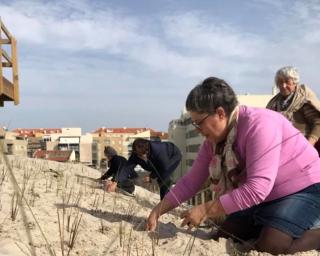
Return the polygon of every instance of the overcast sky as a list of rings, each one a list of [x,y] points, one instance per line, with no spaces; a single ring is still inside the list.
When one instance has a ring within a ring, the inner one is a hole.
[[[300,71],[301,82],[305,83],[320,96],[320,1],[264,0],[233,1],[225,0],[65,0],[30,1],[0,0],[0,13],[2,21],[17,40],[20,87],[20,104],[16,106],[9,102],[1,110],[0,125],[15,128],[40,128],[81,127],[84,133],[100,127],[147,127],[162,131],[166,131],[171,120],[179,117],[188,93],[197,83],[209,76],[217,76],[229,82],[238,94],[270,94],[276,70],[282,66],[293,65]]]

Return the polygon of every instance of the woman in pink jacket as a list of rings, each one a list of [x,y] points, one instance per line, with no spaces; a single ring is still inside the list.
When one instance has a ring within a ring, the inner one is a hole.
[[[320,248],[320,159],[315,149],[291,123],[279,113],[265,109],[254,108],[238,105],[237,97],[231,87],[224,81],[218,78],[212,77],[206,79],[189,93],[186,102],[186,107],[190,114],[193,126],[206,138],[199,151],[198,155],[188,173],[178,181],[176,185],[152,211],[148,217],[146,230],[155,230],[159,217],[195,195],[209,177],[212,183],[211,188],[216,194],[216,199],[194,207],[182,213],[182,226],[186,225],[190,228],[196,227],[204,220],[225,215],[227,216],[217,235],[223,237],[237,237],[243,240],[256,238],[255,248],[260,251],[268,252],[273,254],[292,253]]]

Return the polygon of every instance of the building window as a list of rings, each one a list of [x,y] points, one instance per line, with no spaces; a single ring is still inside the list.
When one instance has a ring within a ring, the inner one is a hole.
[[[200,136],[199,135],[199,134],[196,129],[192,129],[194,130],[190,130],[190,131],[186,133],[186,138],[192,138]]]
[[[191,118],[187,118],[184,122],[185,125],[188,125],[192,123]]]
[[[187,159],[186,162],[187,167],[188,166],[192,166],[192,165],[194,161],[193,159]]]
[[[193,145],[190,145],[186,147],[186,152],[193,153],[198,152],[200,145],[201,144],[197,144]]]
[[[7,144],[7,153],[9,154],[13,154],[13,144]]]

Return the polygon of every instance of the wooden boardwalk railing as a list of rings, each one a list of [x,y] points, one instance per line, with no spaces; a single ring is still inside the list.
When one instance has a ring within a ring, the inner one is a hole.
[[[15,105],[19,104],[19,92],[18,75],[17,58],[16,39],[12,36],[3,23],[0,18],[0,64],[1,62],[0,69],[0,106],[4,106],[4,101],[13,101]],[[11,78],[4,76],[4,69],[9,69],[11,72]],[[10,54],[8,54],[7,49],[8,47],[10,51]],[[4,47],[7,46],[7,48]]]

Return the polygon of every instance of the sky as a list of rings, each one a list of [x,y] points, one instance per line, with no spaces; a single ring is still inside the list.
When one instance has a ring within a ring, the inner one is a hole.
[[[270,0],[120,0],[0,0],[0,18],[17,41],[20,94],[20,104],[16,106],[10,102],[5,102],[5,106],[0,109],[0,125],[6,127],[10,130],[16,128],[44,128],[81,127],[83,132],[89,132],[101,127],[146,127],[161,131],[167,131],[170,120],[179,118],[189,91],[208,76],[215,76],[226,80],[238,94],[270,94],[274,83],[274,74],[281,67],[290,65],[298,68],[302,83],[306,84],[320,97],[320,77],[319,73],[320,59],[320,1]]]

